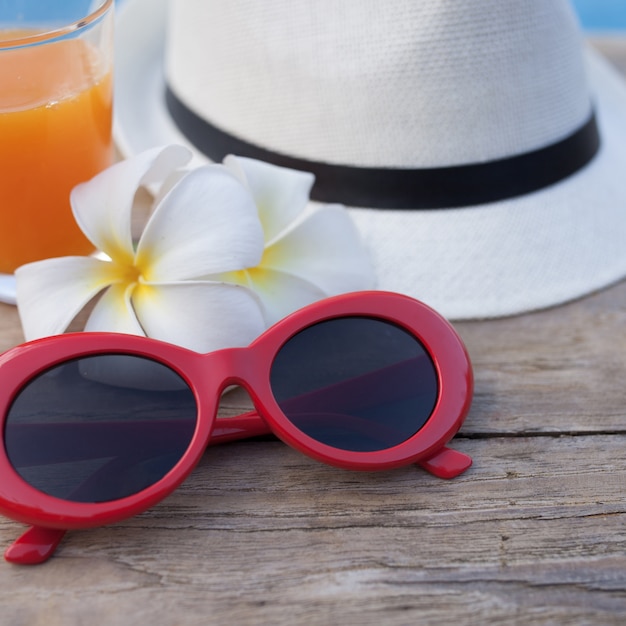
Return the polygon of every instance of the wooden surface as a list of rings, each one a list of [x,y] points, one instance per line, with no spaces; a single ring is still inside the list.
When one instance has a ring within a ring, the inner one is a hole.
[[[626,624],[626,282],[579,301],[550,310],[502,320],[455,324],[473,357],[477,392],[469,417],[452,445],[474,457],[474,467],[451,482],[437,479],[414,467],[379,473],[357,473],[330,468],[310,460],[277,441],[244,442],[210,449],[188,481],[171,497],[144,514],[113,526],[67,534],[55,557],[45,565],[29,568],[0,563],[0,625],[147,624],[153,626],[181,624],[303,624],[315,626],[366,624]],[[15,308],[0,304],[0,349],[5,349],[22,341]],[[626,70],[626,44],[606,41],[601,48]],[[4,519],[0,523],[0,545],[7,546],[23,529],[20,525]],[[237,395],[228,398],[228,413],[246,400]]]

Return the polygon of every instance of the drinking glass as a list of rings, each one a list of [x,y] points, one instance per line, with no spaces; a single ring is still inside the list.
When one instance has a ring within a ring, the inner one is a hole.
[[[1,0],[0,8],[0,273],[11,275],[21,264],[50,257],[88,254],[94,249],[74,221],[69,200],[70,191],[76,184],[89,179],[113,162],[112,124],[113,0]]]

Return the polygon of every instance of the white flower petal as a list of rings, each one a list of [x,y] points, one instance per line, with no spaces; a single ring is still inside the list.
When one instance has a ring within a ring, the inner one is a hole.
[[[235,270],[255,265],[260,261],[263,250],[263,233],[250,192],[234,175],[221,165],[208,165],[191,171],[175,185],[156,208],[145,228],[137,248],[136,263],[147,282],[166,282],[198,278],[211,273]]]
[[[136,285],[119,284],[111,285],[102,295],[94,307],[88,319],[84,330],[88,332],[113,332],[137,335],[146,335],[136,317],[131,301],[131,295]]]
[[[320,208],[309,215],[266,250],[263,258],[262,267],[293,275],[316,286],[327,296],[348,292],[373,288],[375,282],[372,262],[347,211],[341,205],[328,205]]]
[[[163,199],[180,180],[189,173],[190,170],[181,168],[176,170],[164,179],[158,190],[154,190],[153,195],[153,208],[159,205]]]
[[[188,281],[162,284],[142,284],[137,286],[131,298],[138,318],[147,335],[200,352],[208,352],[222,348],[247,345],[265,329],[265,325],[261,306],[255,295],[249,290],[239,286],[206,281]]]
[[[317,286],[301,278],[279,271],[258,269],[247,272],[241,272],[239,280],[242,280],[241,274],[247,274],[248,284],[258,295],[263,303],[266,325],[270,326],[292,312],[327,296],[325,292]]]
[[[257,160],[229,155],[224,160],[224,164],[246,182],[253,195],[264,231],[265,241],[269,244],[295,220],[305,209],[309,200],[309,194],[315,178],[311,173],[281,167]]]
[[[17,303],[24,334],[27,340],[62,333],[68,326],[79,311],[99,292],[115,279],[115,268],[112,263],[89,257],[62,257],[27,264],[16,269]]]
[[[132,261],[133,249],[131,235],[131,217],[133,202],[137,189],[143,184],[147,184],[166,179],[172,172],[186,163],[192,155],[185,147],[175,145],[146,151],[124,161],[120,161],[97,175],[89,181],[77,185],[72,191],[70,197],[75,219],[85,234],[96,247],[118,261],[128,263]]]

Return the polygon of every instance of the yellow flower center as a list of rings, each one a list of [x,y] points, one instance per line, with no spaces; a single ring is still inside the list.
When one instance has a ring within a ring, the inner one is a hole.
[[[137,266],[131,263],[121,263],[114,260],[109,263],[109,274],[103,277],[103,283],[110,284],[120,284],[128,287],[139,282],[142,277],[142,272]]]
[[[129,265],[124,268],[124,283],[131,284],[139,282],[142,275],[141,270],[137,266],[133,265]]]

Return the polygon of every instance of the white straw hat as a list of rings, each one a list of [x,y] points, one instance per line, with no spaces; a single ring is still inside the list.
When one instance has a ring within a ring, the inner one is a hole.
[[[187,141],[210,160],[219,161],[230,152],[316,173],[313,199],[345,203],[373,254],[380,288],[410,294],[454,319],[493,317],[541,308],[573,299],[621,279],[626,273],[626,85],[607,63],[585,48],[568,0],[315,0],[171,0],[168,15],[165,0],[127,0],[118,25],[117,136],[121,150],[129,154],[165,141]],[[144,105],[148,97],[158,102],[152,111]]]

